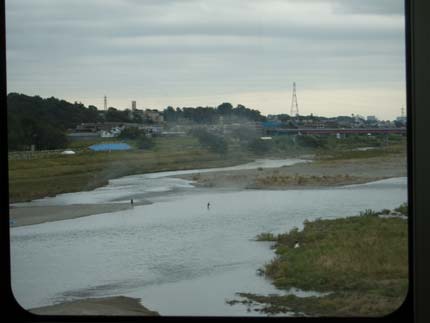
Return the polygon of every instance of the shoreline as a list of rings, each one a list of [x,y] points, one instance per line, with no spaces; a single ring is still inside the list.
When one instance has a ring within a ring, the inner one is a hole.
[[[275,168],[262,168],[246,170],[226,171],[180,175],[174,176],[186,180],[193,180],[196,187],[217,188],[254,189],[259,189],[282,190],[289,189],[334,187],[355,184],[361,184],[384,179],[407,176],[406,156],[395,155],[394,156],[376,157],[361,159],[329,160],[316,160],[310,163],[300,163],[292,165]]]
[[[245,190],[249,189],[264,190],[311,189],[323,189],[329,187],[337,187],[355,184],[362,184],[384,179],[407,176],[406,157],[402,155],[394,155],[394,156],[376,157],[361,159],[331,160],[317,160],[309,162],[274,168],[264,168],[207,172],[177,175],[171,177],[194,181],[193,185],[198,189],[210,189]],[[11,206],[9,210],[12,227],[16,227],[71,219],[98,214],[115,212],[130,209],[130,203],[106,203],[104,204],[81,204],[42,206]],[[149,204],[149,201],[135,203],[135,206]],[[163,192],[168,194],[172,192]]]
[[[291,294],[271,294],[265,295],[246,292],[235,293],[240,297],[229,301],[229,305],[247,304],[252,310],[274,315],[291,311],[297,316],[339,316],[343,317],[382,316],[387,315],[399,308],[404,301],[408,290],[407,206],[403,204],[397,208],[389,210],[367,210],[351,217],[332,219],[318,219],[306,222],[302,230],[293,229],[285,233],[275,235],[269,232],[259,234],[256,241],[272,241],[275,257],[258,269],[260,274],[271,281],[274,286],[284,291],[294,288],[317,291],[326,295],[301,297]],[[381,263],[381,254],[386,255]],[[299,245],[295,246],[296,241],[300,241]]]
[[[64,315],[68,316],[72,315],[97,316],[101,315],[114,316],[161,316],[158,312],[150,310],[142,305],[139,298],[133,298],[122,296],[113,296],[115,297],[97,298],[90,298],[60,303],[53,305],[28,309],[29,312],[38,315]]]
[[[58,221],[78,218],[93,215],[105,213],[110,213],[130,209],[133,207],[128,203],[108,203],[104,204],[81,204],[59,205],[37,206],[14,206],[9,209],[9,219],[15,223],[11,227],[17,227]],[[138,203],[134,203],[134,206],[152,204],[149,202],[140,202]]]

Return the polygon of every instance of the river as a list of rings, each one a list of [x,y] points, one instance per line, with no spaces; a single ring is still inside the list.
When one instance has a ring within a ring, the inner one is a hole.
[[[136,206],[124,211],[27,226],[11,228],[11,243],[12,287],[17,301],[25,308],[44,306],[75,299],[121,295],[141,298],[144,305],[164,315],[243,316],[260,314],[248,312],[246,306],[225,304],[226,300],[235,298],[235,292],[280,293],[270,282],[257,274],[257,269],[274,257],[269,242],[254,242],[255,236],[262,232],[283,233],[295,227],[302,228],[304,220],[353,216],[366,209],[391,209],[406,201],[407,195],[406,178],[395,178],[371,183],[334,188],[285,190],[255,190],[229,191],[193,188],[192,182],[168,176],[184,173],[211,171],[214,169],[157,173],[124,177],[112,181],[105,187],[89,192],[70,193],[31,202],[35,205],[64,205],[76,203],[100,203],[126,200],[130,198],[151,200],[152,204]],[[267,161],[261,160],[241,167],[277,167],[304,161],[299,160]],[[212,206],[207,209],[208,201]]]

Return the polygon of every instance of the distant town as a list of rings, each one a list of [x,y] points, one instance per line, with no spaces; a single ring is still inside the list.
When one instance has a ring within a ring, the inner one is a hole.
[[[86,107],[80,102],[71,103],[54,98],[44,99],[38,96],[31,97],[21,94],[9,93],[8,100],[9,150],[40,150],[64,148],[67,142],[80,141],[89,141],[97,139],[113,139],[121,136],[126,129],[134,129],[144,134],[148,137],[165,136],[185,136],[195,129],[204,126],[206,131],[219,136],[225,137],[239,129],[247,128],[259,134],[262,139],[269,139],[273,136],[293,134],[298,135],[334,135],[340,138],[349,134],[362,134],[369,135],[381,133],[392,134],[406,134],[406,118],[403,109],[399,109],[400,115],[394,120],[379,120],[375,115],[364,116],[357,114],[332,117],[324,117],[311,114],[306,116],[298,114],[298,109],[294,110],[295,114],[262,115],[258,110],[248,108],[242,105],[233,106],[229,103],[223,103],[216,107],[190,107],[174,108],[170,106],[161,111],[147,108],[138,108],[137,101],[131,101],[129,108],[122,110],[107,106],[106,98],[103,110],[91,105]]]
[[[212,118],[203,123],[209,132],[221,135],[227,135],[239,127],[247,127],[254,128],[264,136],[287,134],[335,134],[339,136],[351,133],[359,134],[394,133],[404,134],[406,130],[406,116],[402,115],[393,120],[380,120],[375,116],[363,116],[355,113],[350,116],[324,117],[311,115],[303,116],[297,114],[293,116],[286,114],[260,116],[259,120],[253,120],[232,116],[228,113],[229,117],[221,115],[217,118]],[[118,137],[124,129],[132,127],[145,131],[148,136],[179,136],[184,135],[194,128],[203,125],[197,120],[193,120],[190,113],[186,115],[189,109],[208,111],[214,108],[178,108],[174,111],[171,106],[162,111],[154,109],[136,109],[136,101],[132,101],[131,108],[124,110],[131,122],[107,121],[81,123],[73,129],[68,129],[67,137],[72,140],[81,140],[97,138],[111,138]],[[246,108],[240,105],[235,108],[228,103],[223,103],[220,107],[224,106],[229,110],[234,111],[234,109]],[[115,108],[100,111],[100,117],[106,119],[106,115]],[[176,115],[172,118],[172,113]]]

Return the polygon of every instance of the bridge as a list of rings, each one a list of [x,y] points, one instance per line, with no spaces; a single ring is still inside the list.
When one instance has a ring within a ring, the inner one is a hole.
[[[312,134],[316,135],[345,134],[400,134],[405,135],[407,131],[406,128],[299,128],[295,129],[273,128],[263,128],[263,131],[268,135],[294,134]]]

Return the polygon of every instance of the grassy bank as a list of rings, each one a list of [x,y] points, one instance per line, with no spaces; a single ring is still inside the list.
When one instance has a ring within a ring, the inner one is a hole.
[[[345,160],[346,159],[364,159],[369,158],[390,156],[395,155],[399,155],[406,156],[406,147],[407,149],[405,138],[402,137],[400,141],[389,142],[383,145],[377,146],[363,147],[359,147],[352,145],[348,147],[342,144],[330,146],[330,148],[326,149],[318,149],[316,153],[316,158],[321,161]],[[367,150],[359,150],[363,148],[367,148]]]
[[[220,154],[212,151],[200,143],[197,138],[190,136],[182,137],[162,137],[154,139],[154,145],[151,149],[110,152],[93,152],[87,149],[88,145],[97,142],[73,142],[71,148],[80,149],[76,155],[67,155],[55,154],[39,158],[16,160],[9,160],[9,196],[12,203],[30,200],[63,193],[90,190],[107,184],[107,180],[128,175],[173,170],[220,167],[229,166],[246,162],[259,158],[282,158],[295,157],[308,154],[316,156],[317,162],[323,165],[331,165],[353,158],[367,159],[377,156],[381,157],[394,155],[405,156],[405,147],[404,140],[390,142],[384,146],[378,146],[374,149],[366,151],[352,151],[348,145],[356,146],[354,139],[344,143],[336,141],[323,147],[313,147],[301,146],[293,141],[292,137],[284,136],[276,137],[270,145],[270,149],[263,152],[254,152],[236,142],[231,142],[226,153]],[[272,174],[268,176],[262,176],[244,185],[251,188],[275,188],[296,185],[321,186],[335,183],[339,185],[366,181],[366,178],[355,179],[351,176],[342,174],[329,175],[324,173],[295,175],[287,174]],[[241,179],[232,178],[233,184]],[[211,183],[199,183],[203,185],[214,185]],[[133,141],[128,142],[133,146]],[[369,180],[375,180],[374,176]]]
[[[305,222],[302,232],[295,229],[288,233],[275,236],[267,232],[259,236],[259,240],[274,241],[276,257],[261,269],[260,273],[271,279],[276,287],[287,290],[293,287],[300,289],[331,293],[322,297],[270,296],[239,293],[242,299],[230,301],[231,305],[238,302],[263,306],[261,310],[267,313],[280,313],[289,312],[300,313],[312,316],[383,316],[395,311],[403,302],[407,293],[408,283],[407,221],[400,218],[381,218],[374,211],[367,210],[360,216],[331,220],[317,220],[313,222]],[[299,241],[301,247],[293,248],[295,241]],[[386,209],[382,213],[389,213]],[[404,211],[404,207],[399,209]]]
[[[194,138],[185,137],[177,138],[158,138],[154,147],[149,150],[139,150],[108,152],[94,152],[86,150],[75,155],[53,155],[48,158],[27,160],[15,160],[9,162],[9,181],[10,199],[12,203],[50,196],[61,193],[88,190],[107,184],[109,179],[135,174],[173,170],[218,167],[228,166],[252,160],[249,156],[234,151],[223,155],[213,153],[201,147]]]
[[[366,177],[352,176],[348,174],[329,176],[324,175],[320,176],[312,175],[300,175],[297,174],[293,175],[274,175],[263,177],[257,177],[255,180],[255,184],[249,186],[249,188],[275,188],[294,187],[298,186],[300,187],[305,186],[307,187],[312,186],[321,187],[326,186],[330,186],[347,185],[352,183],[356,184],[361,183],[365,183],[371,181],[383,179],[383,177]]]

